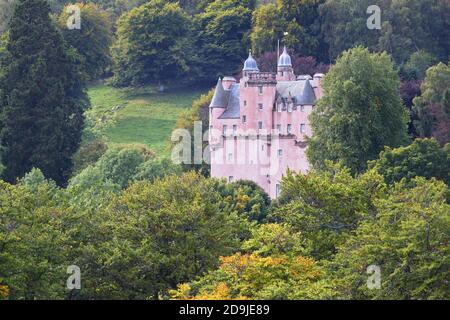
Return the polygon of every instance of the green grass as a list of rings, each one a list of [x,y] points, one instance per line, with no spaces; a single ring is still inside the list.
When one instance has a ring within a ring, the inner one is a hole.
[[[177,118],[182,111],[191,107],[192,101],[196,99],[208,89],[190,88],[177,88],[169,89],[164,93],[158,93],[155,89],[150,87],[135,89],[119,89],[103,84],[99,84],[90,87],[88,93],[91,100],[91,104],[94,109],[101,112],[106,112],[111,111],[114,107],[119,105],[123,107],[117,112],[114,124],[106,129],[104,133],[107,139],[108,144],[141,143],[147,145],[159,156],[168,156],[170,153],[168,147],[171,133],[175,125]]]

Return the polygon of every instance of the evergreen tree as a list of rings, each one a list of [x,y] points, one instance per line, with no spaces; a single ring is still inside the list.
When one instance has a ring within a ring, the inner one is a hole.
[[[0,130],[1,157],[4,167],[3,178],[7,181],[13,182],[34,167],[40,168],[46,177],[54,180],[61,185],[65,183],[71,172],[72,163],[71,158],[79,146],[83,124],[83,111],[88,102],[76,63],[76,56],[72,51],[68,50],[60,33],[51,21],[49,4],[44,0],[19,0],[15,12],[11,20],[8,41],[6,48],[8,57],[0,81]]]

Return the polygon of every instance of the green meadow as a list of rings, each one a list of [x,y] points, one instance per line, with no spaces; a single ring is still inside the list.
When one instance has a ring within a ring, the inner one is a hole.
[[[106,112],[110,113],[113,109],[117,108],[114,123],[103,131],[108,143],[109,144],[117,144],[140,143],[147,145],[159,156],[168,156],[170,153],[169,146],[170,136],[178,117],[183,110],[191,107],[193,100],[197,99],[201,94],[207,91],[207,88],[189,88],[185,87],[177,88],[168,88],[165,93],[160,93],[153,87],[147,87],[135,89],[131,89],[127,88],[123,89],[116,88],[103,84],[98,84],[89,87],[88,93],[91,100],[91,106],[97,111],[101,113]]]

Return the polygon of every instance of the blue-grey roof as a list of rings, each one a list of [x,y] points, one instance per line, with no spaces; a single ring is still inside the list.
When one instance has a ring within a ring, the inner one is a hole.
[[[212,108],[224,108],[224,111],[218,119],[240,119],[240,88],[239,84],[232,84],[229,90],[225,90],[222,85],[222,83],[219,79],[213,99],[210,106]],[[295,105],[315,105],[316,99],[314,91],[309,80],[298,80],[296,81],[286,81],[277,83],[277,98],[295,98]]]
[[[285,66],[290,67],[292,66],[291,58],[287,52],[286,46],[285,46],[282,54],[279,58],[278,62],[278,66],[283,67]]]
[[[211,102],[209,107],[212,108],[226,108],[228,103],[229,93],[224,89],[222,83],[222,81],[219,77],[219,79],[216,86],[214,95]]]
[[[251,52],[251,50],[247,59],[244,63],[244,66],[243,71],[259,71],[256,60],[252,57]]]
[[[229,98],[226,110],[224,112],[219,118],[220,119],[239,119],[240,117],[240,89],[239,84],[235,84],[231,85],[230,90],[226,90],[229,94]]]
[[[298,80],[296,81],[286,81],[277,83],[277,93],[278,97],[285,98],[295,98],[296,105],[314,105],[316,101],[315,93],[311,85],[309,80]]]

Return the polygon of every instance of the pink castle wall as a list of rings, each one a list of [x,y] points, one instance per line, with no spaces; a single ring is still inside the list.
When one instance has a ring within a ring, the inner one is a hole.
[[[282,76],[279,71],[277,76],[258,72],[250,73],[245,72],[239,84],[240,96],[239,102],[240,108],[239,119],[219,119],[225,108],[210,108],[210,128],[214,129],[210,132],[211,160],[211,176],[235,180],[243,179],[254,181],[259,185],[273,198],[277,198],[277,186],[288,169],[299,172],[306,173],[309,169],[306,153],[305,135],[311,136],[312,133],[308,118],[313,108],[313,105],[296,106],[295,110],[284,110],[279,112],[276,104],[277,82],[297,81],[291,67],[290,71],[284,71]],[[320,79],[324,76],[320,74],[309,80],[317,99],[323,96],[322,89],[320,85]],[[223,83],[224,90],[228,90],[233,83],[228,76]],[[287,124],[292,124],[292,130],[290,135],[287,134]],[[305,133],[300,132],[300,124],[305,124]],[[279,135],[276,125],[281,125],[282,130]],[[227,125],[227,132],[223,134],[223,125]],[[262,122],[262,130],[258,126],[258,122]],[[263,110],[259,109],[258,104],[262,104]],[[259,90],[258,86],[262,86],[262,94]],[[238,129],[234,133],[233,124]],[[282,154],[278,156],[278,150],[282,150]],[[242,122],[245,115],[246,123]]]

